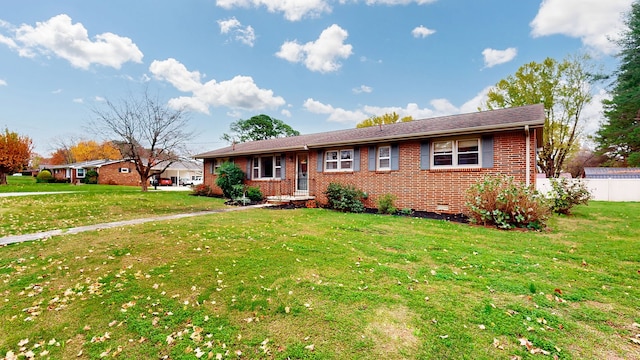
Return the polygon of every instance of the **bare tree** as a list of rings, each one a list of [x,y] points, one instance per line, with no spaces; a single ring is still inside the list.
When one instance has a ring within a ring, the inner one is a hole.
[[[141,191],[148,191],[148,179],[154,175],[152,168],[157,166],[161,167],[158,172],[163,172],[173,163],[184,158],[181,154],[186,154],[185,143],[193,136],[192,132],[186,131],[188,120],[188,113],[183,109],[171,109],[166,102],[162,102],[156,97],[151,97],[146,89],[140,97],[130,96],[117,102],[106,100],[102,107],[94,107],[93,111],[96,117],[92,123],[92,128],[103,134],[105,138],[114,140],[118,145],[123,158],[134,162],[141,181]]]

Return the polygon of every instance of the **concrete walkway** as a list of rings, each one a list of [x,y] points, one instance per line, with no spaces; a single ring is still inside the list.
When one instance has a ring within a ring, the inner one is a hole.
[[[200,216],[226,212],[246,210],[271,206],[271,204],[261,204],[255,205],[222,209],[218,210],[204,211],[192,213],[188,213],[168,215],[137,219],[128,220],[75,227],[67,229],[59,229],[36,233],[10,236],[0,238],[0,246],[17,243],[42,239],[60,235],[78,234],[82,232],[113,228],[139,224],[156,221],[161,221]]]

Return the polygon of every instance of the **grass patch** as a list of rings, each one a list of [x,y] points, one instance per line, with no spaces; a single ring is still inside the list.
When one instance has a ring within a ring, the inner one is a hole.
[[[517,356],[523,359],[542,357],[530,351],[544,351],[561,359],[617,359],[640,358],[640,346],[631,341],[639,335],[640,271],[640,203],[594,203],[576,208],[574,216],[553,217],[551,233],[511,232],[432,220],[360,214],[346,214],[317,209],[279,210],[249,210],[58,237],[0,248],[0,334],[0,355],[32,351],[37,357],[43,352],[54,358],[97,358],[103,356],[126,358],[217,358],[332,359],[424,358],[429,359],[507,359]]]
[[[121,186],[99,185],[36,184],[34,179],[29,177],[10,177],[11,181],[8,186],[0,186],[0,191],[6,192],[65,191],[75,191],[71,193],[62,193],[58,194],[8,197],[0,197],[0,237],[12,235],[25,234],[55,229],[64,229],[79,226],[163,215],[219,209],[225,207],[221,199],[191,196],[188,191],[155,191],[141,192],[139,188]]]

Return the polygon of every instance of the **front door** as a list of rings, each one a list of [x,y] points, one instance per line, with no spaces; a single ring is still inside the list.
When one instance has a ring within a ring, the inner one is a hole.
[[[308,195],[308,153],[302,154],[297,154],[297,163],[296,182],[295,195]]]

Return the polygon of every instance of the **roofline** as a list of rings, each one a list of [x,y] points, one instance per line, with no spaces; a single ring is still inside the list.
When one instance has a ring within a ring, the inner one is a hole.
[[[312,149],[317,149],[335,146],[356,145],[387,142],[391,141],[414,140],[426,138],[472,134],[493,132],[497,130],[506,131],[522,130],[528,125],[531,129],[542,128],[544,125],[544,119],[540,120],[535,120],[512,123],[508,126],[500,125],[490,125],[457,129],[445,132],[439,131],[434,131],[386,137],[383,136],[352,141],[346,141],[319,143],[310,143],[300,146],[301,145],[273,148],[267,150],[249,151],[238,151],[224,152],[209,156],[204,156],[204,154],[199,154],[194,156],[195,159],[208,159],[232,156],[239,156],[257,154],[263,154],[292,151],[304,151]]]

